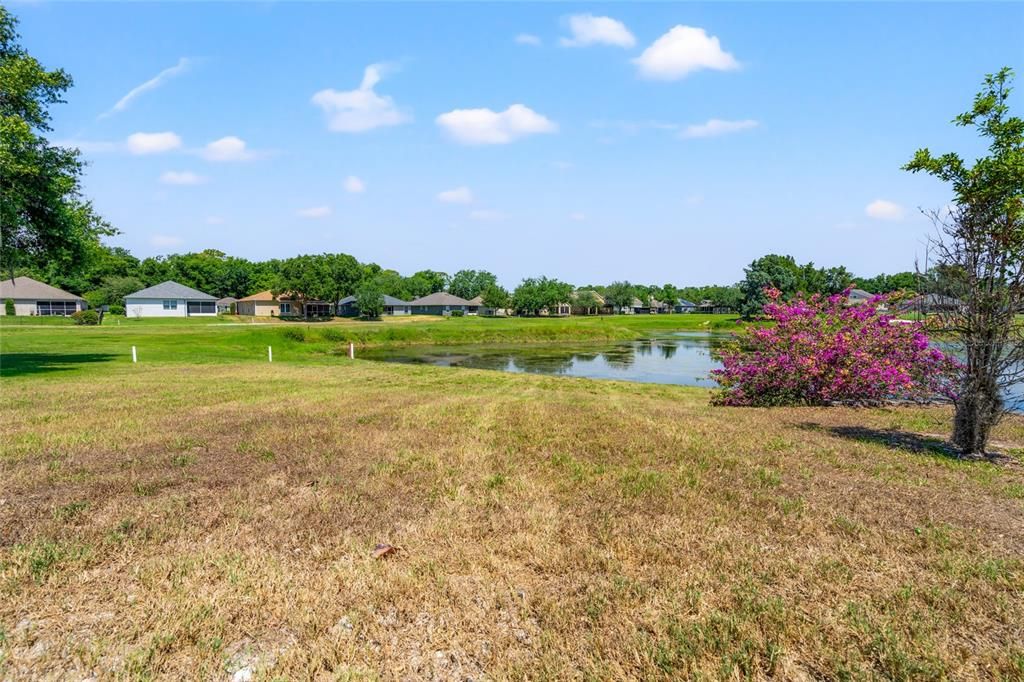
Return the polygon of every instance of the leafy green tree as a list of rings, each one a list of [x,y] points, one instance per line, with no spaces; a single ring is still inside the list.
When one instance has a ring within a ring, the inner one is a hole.
[[[681,296],[678,288],[671,284],[664,284],[654,295],[659,300],[671,308],[675,306],[677,301]]]
[[[83,296],[94,309],[104,305],[123,305],[123,300],[127,295],[146,287],[140,280],[134,277],[111,276],[104,279],[100,287],[90,292],[86,292]]]
[[[49,106],[63,102],[63,95],[72,85],[72,78],[61,69],[47,70],[19,44],[15,17],[0,4],[0,264],[12,277],[16,267],[37,268],[53,267],[69,273],[81,270],[86,263],[90,247],[98,243],[100,236],[114,234],[115,230],[97,215],[81,192],[81,177],[84,165],[77,150],[51,145],[43,135],[51,130]]]
[[[1024,305],[1024,119],[1010,115],[1008,104],[1014,73],[1006,68],[987,76],[970,109],[953,120],[958,127],[973,127],[988,144],[988,153],[969,166],[956,152],[935,156],[926,148],[918,150],[905,169],[915,173],[924,172],[952,185],[954,206],[947,212],[934,210],[930,215],[938,227],[939,236],[931,240],[930,249],[937,259],[945,279],[941,293],[955,302],[937,315],[946,335],[955,342],[961,355],[952,438],[954,445],[964,453],[985,454],[991,431],[1008,409],[1003,396],[1024,377],[1024,329],[1016,318]]]
[[[16,316],[16,308],[13,299],[8,298],[4,301],[5,309],[5,314],[8,316]]]
[[[558,280],[545,277],[524,279],[512,294],[512,305],[519,314],[536,315],[546,307],[549,311],[559,304],[567,303],[571,300],[572,286]]]
[[[576,292],[575,301],[574,302],[576,307],[584,311],[584,314],[589,315],[593,311],[598,311],[600,307],[601,303],[596,292],[590,289],[586,289]]]
[[[743,316],[749,318],[760,314],[768,300],[764,292],[765,288],[771,287],[780,290],[785,298],[796,292],[801,274],[801,269],[792,257],[769,254],[754,261],[744,270],[745,276],[740,286],[743,298],[740,311]]]
[[[447,273],[429,270],[424,270],[416,273],[408,278],[408,285],[411,298],[417,298],[445,290],[449,279]]]
[[[468,300],[472,299],[480,295],[489,287],[497,284],[497,279],[492,273],[481,270],[460,270],[453,275],[448,285],[448,291],[452,294]]]
[[[356,300],[356,304],[362,317],[368,319],[375,319],[380,318],[384,310],[384,293],[376,282],[372,280],[360,285],[355,294]]]
[[[606,302],[620,312],[632,306],[634,297],[636,299],[636,287],[627,281],[616,281],[606,288],[605,296]]]
[[[495,283],[487,287],[481,295],[483,306],[492,309],[496,311],[506,309],[511,306],[511,297],[508,291]]]

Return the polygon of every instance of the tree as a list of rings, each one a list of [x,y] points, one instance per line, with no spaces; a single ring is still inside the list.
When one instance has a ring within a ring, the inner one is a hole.
[[[592,310],[599,310],[601,302],[594,290],[587,289],[576,292],[575,305],[579,308],[583,310],[585,314],[589,315]]]
[[[654,295],[659,300],[671,308],[673,310],[680,296],[681,298],[679,289],[670,284],[664,284]]]
[[[5,315],[10,316],[16,316],[16,307],[13,299],[8,298],[4,301],[5,311]]]
[[[480,295],[490,286],[497,284],[497,278],[491,273],[486,271],[466,270],[460,270],[453,275],[448,285],[448,292],[467,300],[472,299]]]
[[[570,302],[572,291],[571,285],[552,278],[541,277],[524,279],[512,294],[512,305],[519,314],[536,315],[545,308],[551,310],[557,305]]]
[[[764,292],[768,289],[777,289],[787,298],[797,291],[801,270],[792,257],[769,254],[754,261],[744,270],[745,276],[739,286],[743,297],[740,309],[741,314],[748,319],[761,313],[768,301]]]
[[[508,291],[502,287],[496,284],[492,284],[485,289],[481,295],[483,306],[496,311],[505,309],[509,307],[511,303],[511,297]]]
[[[410,277],[408,283],[410,294],[414,299],[445,290],[449,279],[447,273],[429,270],[424,270],[416,273]]]
[[[631,307],[636,296],[636,287],[627,281],[616,281],[607,287],[605,298],[607,303],[620,312],[627,308]]]
[[[1024,305],[1024,119],[1009,115],[1008,99],[1012,89],[1013,71],[1008,68],[987,76],[970,109],[953,120],[958,127],[974,127],[980,136],[988,140],[988,154],[969,166],[954,152],[935,157],[927,148],[918,150],[904,169],[914,172],[925,172],[951,184],[955,202],[949,210],[928,213],[937,227],[937,236],[931,239],[930,249],[944,269],[944,294],[954,303],[938,315],[945,333],[954,340],[962,360],[959,368],[952,441],[965,454],[985,454],[991,431],[1008,409],[1004,399],[1006,388],[1024,378],[1024,330],[1015,318]]]
[[[111,276],[104,279],[100,287],[92,291],[86,292],[83,296],[93,308],[98,308],[104,305],[123,305],[123,300],[127,295],[146,287],[140,280],[134,277]]]
[[[72,86],[72,78],[61,69],[47,70],[18,44],[17,20],[0,4],[0,264],[12,278],[16,267],[37,268],[53,267],[68,273],[79,271],[85,264],[90,246],[97,244],[101,235],[116,234],[115,230],[95,213],[90,203],[81,195],[81,177],[84,165],[78,150],[50,145],[43,135],[51,130],[49,106],[63,102],[63,93]]]
[[[376,319],[381,317],[384,309],[384,294],[375,281],[368,281],[359,286],[355,294],[356,300],[356,304],[362,317],[368,319]]]

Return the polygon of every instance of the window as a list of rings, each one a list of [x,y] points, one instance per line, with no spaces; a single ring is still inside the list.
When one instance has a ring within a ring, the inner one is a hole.
[[[162,304],[163,310],[177,310],[177,300],[163,300]]]
[[[280,315],[289,315],[291,312],[291,303],[280,303]]]
[[[37,301],[36,308],[36,314],[40,316],[67,316],[77,312],[77,303],[73,301]]]
[[[187,301],[187,311],[189,315],[200,314],[216,314],[216,303],[213,301]]]

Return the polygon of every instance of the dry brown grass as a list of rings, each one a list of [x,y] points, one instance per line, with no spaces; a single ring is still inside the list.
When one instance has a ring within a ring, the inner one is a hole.
[[[1024,422],[1012,419],[997,434],[1012,454],[1003,465],[953,462],[924,439],[917,450],[886,444],[892,433],[944,433],[945,410],[712,409],[701,390],[345,361],[337,366],[119,366],[70,379],[53,375],[5,380],[0,472],[0,678],[222,678],[250,668],[258,679],[491,679],[764,678],[1019,679],[1024,676],[1024,470],[1012,448],[1024,442]],[[379,541],[402,547],[394,558],[372,560],[369,553]]]

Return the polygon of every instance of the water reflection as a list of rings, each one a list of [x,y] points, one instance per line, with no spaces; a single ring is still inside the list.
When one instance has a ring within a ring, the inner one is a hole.
[[[662,383],[711,387],[715,385],[709,378],[710,370],[721,366],[714,353],[729,337],[725,334],[682,332],[637,341],[579,346],[553,346],[497,347],[493,346],[417,347],[383,351],[367,351],[362,357],[384,361],[528,373],[627,380],[648,383]]]

